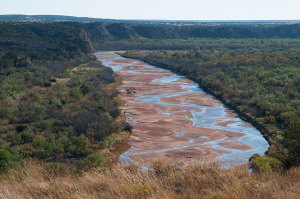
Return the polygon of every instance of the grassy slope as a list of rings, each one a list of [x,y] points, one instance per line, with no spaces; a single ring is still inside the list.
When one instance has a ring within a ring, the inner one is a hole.
[[[2,176],[0,183],[0,198],[14,199],[19,198],[99,198],[103,199],[118,198],[130,199],[137,198],[168,198],[172,199],[191,198],[229,199],[230,198],[239,199],[244,198],[285,199],[297,199],[300,193],[300,169],[292,169],[285,173],[273,173],[251,174],[245,167],[233,168],[226,170],[219,169],[218,165],[192,165],[184,167],[179,163],[174,166],[157,162],[153,164],[153,170],[149,171],[139,170],[135,165],[123,166],[117,166],[108,170],[91,170],[76,177],[58,170],[52,170],[36,163],[30,162],[23,167],[18,173],[12,173]]]

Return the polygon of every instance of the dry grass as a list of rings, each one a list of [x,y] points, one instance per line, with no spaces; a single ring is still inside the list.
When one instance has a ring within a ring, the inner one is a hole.
[[[134,165],[125,166],[119,165],[109,170],[96,170],[85,172],[80,176],[76,176],[69,174],[60,175],[52,174],[39,164],[31,162],[25,165],[20,171],[4,175],[0,181],[0,198],[58,198],[62,199],[67,198],[99,198],[104,199],[109,198],[171,198],[169,199],[183,198],[265,198],[269,199],[274,198],[299,198],[300,194],[300,169],[293,169],[283,174],[270,173],[268,174],[252,174],[248,172],[246,167],[233,168],[226,170],[219,169],[219,165],[196,165],[182,166],[182,164],[177,164],[172,166],[159,162],[154,163],[152,171],[145,171],[140,169]]]

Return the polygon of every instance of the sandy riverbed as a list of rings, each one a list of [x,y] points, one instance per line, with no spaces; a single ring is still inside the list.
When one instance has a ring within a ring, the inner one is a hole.
[[[123,84],[118,88],[127,104],[122,108],[126,115],[128,121],[133,126],[133,130],[130,140],[131,148],[120,157],[123,162],[130,161],[134,161],[141,165],[149,165],[153,160],[162,159],[174,162],[179,161],[189,162],[192,161],[206,161],[218,159],[226,162],[231,161],[245,163],[250,156],[255,153],[263,154],[268,149],[268,144],[254,127],[238,118],[235,112],[223,106],[221,102],[203,92],[193,81],[186,79],[166,70],[151,66],[143,62],[136,60],[123,58],[111,52],[98,52],[95,56],[104,63],[103,64],[112,68],[123,77]]]

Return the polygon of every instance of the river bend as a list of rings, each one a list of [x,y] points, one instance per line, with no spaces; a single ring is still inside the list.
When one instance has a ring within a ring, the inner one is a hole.
[[[117,73],[123,77],[123,84],[119,87],[122,97],[126,102],[125,106],[123,107],[127,120],[133,127],[133,131],[129,143],[131,148],[120,156],[120,161],[124,163],[133,161],[143,166],[150,165],[153,160],[162,160],[173,162],[178,161],[189,162],[218,160],[224,164],[232,165],[246,163],[251,155],[256,153],[263,155],[269,146],[259,131],[250,124],[240,119],[234,111],[226,107],[219,101],[199,88],[198,84],[184,77],[167,70],[156,67],[137,60],[124,58],[112,52],[98,52],[94,54],[105,66],[110,67]]]

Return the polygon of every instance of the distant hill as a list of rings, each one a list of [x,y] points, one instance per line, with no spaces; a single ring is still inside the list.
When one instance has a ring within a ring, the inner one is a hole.
[[[2,21],[6,21],[25,22],[35,22],[42,23],[61,22],[70,21],[83,22],[87,23],[88,22],[116,22],[116,20],[106,19],[93,18],[83,17],[66,16],[56,15],[0,15],[0,20]]]
[[[0,52],[9,53],[13,53],[23,57],[24,56],[33,59],[58,59],[58,57],[67,58],[72,58],[78,55],[91,53],[93,49],[82,23],[74,22],[48,23],[50,24],[40,23],[31,23],[9,22],[0,22]]]
[[[93,41],[105,39],[132,39],[137,38],[160,39],[176,39],[199,38],[277,38],[300,38],[300,24],[285,25],[269,26],[262,26],[258,27],[254,26],[235,25],[213,26],[198,25],[188,26],[163,26],[159,25],[155,26],[149,26],[141,24],[134,24],[114,23],[110,24],[102,23],[89,23],[84,25],[90,37]]]
[[[300,20],[223,20],[225,21],[217,20],[137,20],[129,20],[109,19],[99,18],[81,17],[58,15],[29,15],[13,14],[8,15],[0,15],[0,21],[30,22],[44,23],[59,22],[64,22],[68,21],[88,23],[94,22],[113,23],[123,23],[136,24],[153,25],[174,26],[178,26],[205,25],[210,26],[235,25],[258,26],[272,26],[286,24],[291,24],[300,23]]]
[[[84,53],[91,52],[92,48],[89,40],[94,43],[105,40],[112,40],[116,41],[120,40],[147,39],[177,39],[200,38],[300,38],[300,24],[255,27],[255,26],[234,25],[214,26],[197,25],[189,26],[170,26],[154,25],[150,26],[142,24],[110,23],[99,22],[91,23],[68,22],[50,23],[41,23],[7,22],[0,22],[0,49],[6,50],[13,49],[18,49],[12,46],[17,46],[21,53],[25,51],[23,49],[39,52],[52,48],[56,48],[60,49],[61,43],[69,43],[69,47],[76,51],[84,49]],[[50,38],[46,42],[44,38]]]
[[[99,46],[105,46],[105,43],[114,42],[113,47],[108,49],[121,49],[115,47],[120,45],[120,40],[124,41],[133,46],[131,49],[136,47],[133,40],[146,41],[169,39],[177,39],[204,38],[296,38],[300,38],[300,24],[265,25],[261,24],[259,26],[230,24],[222,25],[185,25],[177,26],[173,25],[151,24],[153,25],[134,23],[118,23],[98,22],[92,22],[86,23],[65,21],[67,22],[48,23],[0,21],[0,51],[12,51],[26,55],[32,58],[38,55],[40,57],[54,57],[59,54],[64,57],[72,57],[79,53],[89,53],[93,51],[93,47],[99,50]],[[52,17],[52,21],[72,19],[72,17],[63,18],[63,16],[46,16],[46,18],[40,18],[40,20],[49,21]],[[91,18],[79,18],[77,19],[87,20]],[[122,49],[128,49],[125,45]],[[17,15],[15,19],[22,16]]]

